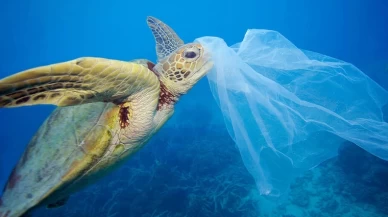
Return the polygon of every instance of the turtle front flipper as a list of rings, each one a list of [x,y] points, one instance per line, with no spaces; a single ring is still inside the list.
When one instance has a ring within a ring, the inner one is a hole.
[[[141,64],[129,62],[99,58],[86,57],[60,63],[34,68],[15,74],[0,80],[0,107],[15,107],[42,104],[51,104],[59,106],[66,106],[82,104],[94,102],[122,102],[130,96],[149,87],[154,87],[159,85],[156,75],[146,67]]]
[[[182,39],[177,35],[173,29],[172,29],[167,25],[155,17],[149,16],[147,18],[147,23],[151,30],[154,36],[156,43],[156,50],[158,58],[159,61],[171,54],[171,53],[175,51],[180,47],[184,45],[184,43]]]

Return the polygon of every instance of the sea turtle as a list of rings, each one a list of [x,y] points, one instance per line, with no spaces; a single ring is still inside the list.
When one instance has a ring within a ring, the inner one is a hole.
[[[181,95],[187,93],[213,66],[210,56],[203,46],[197,43],[184,44],[172,29],[156,18],[147,17],[147,22],[155,38],[158,61],[156,65],[147,60],[135,60],[130,62],[101,58],[87,57],[27,70],[10,76],[0,80],[0,107],[14,107],[41,104],[52,104],[58,106],[39,129],[28,145],[17,165],[13,170],[3,191],[3,195],[0,201],[0,217],[18,217],[39,206],[56,207],[63,205],[71,194],[94,182],[116,168],[147,143],[147,142],[173,114],[175,105]]]

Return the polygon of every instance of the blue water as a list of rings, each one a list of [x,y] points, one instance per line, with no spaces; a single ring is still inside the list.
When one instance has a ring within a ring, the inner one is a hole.
[[[330,0],[318,2],[305,0],[295,1],[276,0],[268,1],[253,0],[227,1],[141,1],[61,0],[57,1],[41,0],[0,0],[0,7],[0,78],[28,68],[72,59],[83,56],[94,56],[124,60],[146,58],[155,61],[154,39],[145,22],[146,16],[151,15],[162,20],[173,28],[186,43],[206,35],[222,37],[229,45],[241,41],[247,29],[252,28],[277,30],[300,48],[328,55],[354,64],[388,90],[388,4],[383,0],[360,1],[342,1]],[[38,210],[35,216],[251,216],[264,216],[266,203],[258,196],[252,179],[243,164],[238,152],[223,125],[222,118],[211,95],[205,77],[177,104],[175,115],[153,139],[133,158],[123,167],[94,185],[71,197],[66,206],[53,210]],[[288,201],[268,215],[275,216],[357,216],[388,216],[388,164],[366,153],[350,144],[346,144],[339,152],[339,157],[331,160],[308,172],[294,183]],[[35,106],[10,109],[0,109],[1,132],[0,137],[0,187],[4,185],[11,171],[31,138],[54,107],[50,106]]]

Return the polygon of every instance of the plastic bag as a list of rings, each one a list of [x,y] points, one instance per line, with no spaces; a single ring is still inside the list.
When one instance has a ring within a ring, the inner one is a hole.
[[[388,93],[376,83],[353,65],[324,55],[299,49],[275,30],[248,30],[243,41],[230,47],[219,37],[202,37],[195,40],[211,51],[214,62],[214,68],[207,76],[213,95],[221,110],[230,135],[236,143],[246,167],[254,178],[261,194],[277,197],[284,195],[293,179],[305,171],[336,155],[339,144],[347,140],[356,144],[367,151],[383,159],[388,160],[388,123],[384,121],[382,108],[388,103]]]

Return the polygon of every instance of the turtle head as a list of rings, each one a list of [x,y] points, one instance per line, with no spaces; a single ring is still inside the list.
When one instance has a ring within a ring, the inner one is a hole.
[[[187,93],[196,83],[210,71],[213,65],[210,54],[201,44],[197,43],[184,44],[183,42],[171,28],[159,20],[153,17],[148,17],[147,22],[152,31],[156,41],[156,50],[158,58],[158,62],[153,69],[158,76],[160,81],[167,87],[170,92],[176,96]]]
[[[189,90],[203,77],[209,72],[213,65],[210,59],[210,55],[205,51],[204,47],[197,43],[191,43],[193,44],[188,44],[181,47],[158,63],[154,69],[158,74],[160,80],[174,95],[178,95],[185,94]]]

